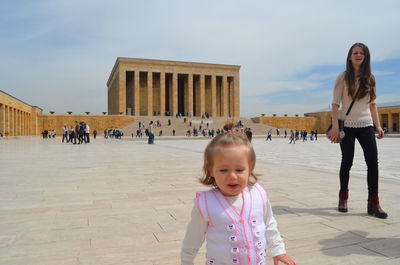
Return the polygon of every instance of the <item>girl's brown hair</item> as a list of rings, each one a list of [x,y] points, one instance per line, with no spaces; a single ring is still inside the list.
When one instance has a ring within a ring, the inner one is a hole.
[[[370,58],[370,53],[368,48],[365,44],[361,43],[356,43],[351,46],[347,56],[345,76],[345,81],[347,85],[348,89],[348,95],[354,100],[361,99],[369,94],[370,98],[369,102],[372,102],[376,97],[375,87],[376,83],[374,78],[371,73]],[[352,51],[354,47],[359,47],[363,49],[364,55],[364,61],[362,62],[360,70],[359,91],[357,98],[355,98],[356,90],[355,83],[356,79],[355,72],[351,59]]]
[[[248,148],[249,162],[249,169],[250,173],[249,180],[249,185],[255,184],[258,180],[257,176],[260,176],[254,173],[254,171],[256,160],[256,156],[252,144],[248,140],[246,136],[241,133],[236,132],[232,132],[233,122],[229,121],[224,126],[225,133],[220,134],[213,138],[206,148],[204,154],[203,177],[199,178],[199,182],[207,186],[217,187],[216,181],[212,175],[213,162],[213,158],[216,152],[222,149],[237,146],[244,146]]]

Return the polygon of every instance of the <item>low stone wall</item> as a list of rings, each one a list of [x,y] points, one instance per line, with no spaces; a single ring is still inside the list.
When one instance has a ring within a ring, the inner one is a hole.
[[[75,126],[75,121],[84,122],[90,126],[90,130],[91,134],[96,128],[98,134],[102,134],[105,129],[121,128],[133,122],[134,118],[133,116],[117,115],[40,115],[39,118],[39,123],[43,131],[44,130],[51,130],[55,128],[57,135],[62,135],[62,128],[65,123],[69,129],[71,126]]]
[[[288,128],[286,129],[301,130],[306,130],[309,132],[312,130],[318,130],[318,132],[320,132],[318,123],[318,119],[314,117],[256,117],[251,119],[254,120],[252,121],[259,123],[267,125],[274,127],[283,129]]]

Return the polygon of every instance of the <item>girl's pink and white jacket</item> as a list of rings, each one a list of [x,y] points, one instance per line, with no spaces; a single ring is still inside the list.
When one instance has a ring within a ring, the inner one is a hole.
[[[228,265],[232,264],[251,265],[258,265],[265,264],[266,250],[269,256],[274,256],[286,253],[283,241],[279,233],[266,192],[258,183],[243,190],[241,195],[233,197],[226,197],[221,194],[218,189],[209,190],[196,193],[195,205],[192,211],[192,218],[188,225],[186,235],[183,242],[181,255],[182,265],[192,265],[195,257],[205,238],[207,239],[206,265]]]

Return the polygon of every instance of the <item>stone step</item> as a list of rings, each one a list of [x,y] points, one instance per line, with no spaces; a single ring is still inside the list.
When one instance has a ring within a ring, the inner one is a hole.
[[[124,127],[120,128],[126,136],[133,134],[135,137],[136,132],[139,127],[139,122],[145,125],[143,132],[150,122],[151,120],[155,125],[158,119],[162,125],[158,127],[159,126],[154,125],[154,129],[155,135],[159,135],[162,129],[162,135],[168,136],[172,136],[172,130],[175,129],[176,134],[174,135],[181,136],[187,135],[186,134],[189,129],[192,133],[195,127],[199,130],[200,126],[204,129],[222,129],[224,125],[228,120],[232,120],[236,124],[240,120],[244,126],[252,129],[253,135],[266,135],[268,130],[272,129],[272,130],[275,135],[276,128],[267,125],[255,123],[250,119],[241,117],[239,118],[230,119],[226,117],[220,117],[205,119],[200,118],[202,117],[186,117],[178,118],[170,116],[167,117],[163,116],[136,116],[134,122]],[[168,120],[171,120],[171,126],[168,125]],[[190,120],[192,124],[190,125]]]

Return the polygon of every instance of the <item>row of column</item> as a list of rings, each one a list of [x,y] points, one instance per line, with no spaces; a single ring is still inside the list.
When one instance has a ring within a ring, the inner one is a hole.
[[[150,116],[155,114],[160,115],[168,114],[173,115],[180,113],[179,109],[185,109],[183,115],[192,115],[199,116],[208,112],[212,117],[223,116],[239,116],[239,83],[238,76],[219,75],[211,75],[187,73],[183,74],[134,70],[135,71],[120,71],[119,82],[119,112],[127,114],[142,115]],[[183,102],[184,106],[180,106],[178,86],[183,81],[184,85],[183,92],[184,97]],[[140,80],[144,73],[147,75],[146,80]],[[130,73],[131,78],[127,78],[127,73]],[[157,79],[153,81],[153,73]]]
[[[31,135],[30,124],[30,118],[31,114],[27,112],[20,110],[4,104],[0,104],[0,132],[4,136],[26,136]]]
[[[381,116],[381,122],[383,127],[386,120],[387,122],[386,126],[389,133],[394,132],[399,132],[400,128],[399,129],[400,121],[400,113],[392,113],[388,112],[390,113],[382,113]],[[387,120],[386,118],[387,116]]]

